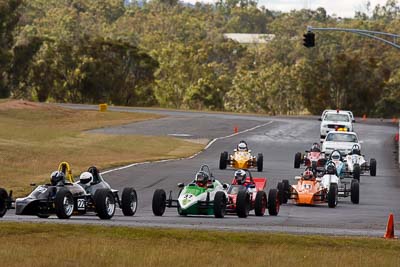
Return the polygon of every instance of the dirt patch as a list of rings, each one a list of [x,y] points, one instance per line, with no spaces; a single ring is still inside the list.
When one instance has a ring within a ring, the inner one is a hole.
[[[64,110],[63,108],[50,104],[44,103],[40,103],[23,100],[11,100],[9,101],[1,102],[0,105],[0,110],[2,111],[16,109],[39,110]]]

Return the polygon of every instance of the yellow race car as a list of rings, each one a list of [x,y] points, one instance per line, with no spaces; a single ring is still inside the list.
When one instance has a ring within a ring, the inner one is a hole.
[[[257,171],[262,172],[263,168],[263,154],[261,153],[258,154],[257,157],[252,155],[250,150],[247,148],[247,144],[243,141],[240,141],[239,146],[235,149],[233,154],[229,154],[226,151],[221,153],[220,158],[219,166],[220,170],[225,169],[229,166],[235,169],[244,169],[257,168]]]

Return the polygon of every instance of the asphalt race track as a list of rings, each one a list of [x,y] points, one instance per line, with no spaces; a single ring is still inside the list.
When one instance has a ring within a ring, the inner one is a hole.
[[[253,215],[243,219],[230,215],[218,220],[213,217],[197,216],[180,217],[175,209],[168,209],[162,218],[153,216],[151,208],[152,195],[155,189],[162,188],[168,192],[173,189],[174,199],[178,191],[176,185],[180,182],[190,183],[201,164],[208,164],[216,178],[228,183],[232,180],[233,169],[218,170],[219,155],[223,151],[232,151],[240,140],[246,140],[252,152],[264,154],[264,169],[262,173],[253,172],[254,177],[268,177],[267,189],[276,187],[279,180],[288,179],[293,184],[295,175],[300,175],[301,169],[293,169],[294,154],[309,149],[312,143],[319,140],[319,122],[316,117],[300,118],[222,114],[123,108],[110,108],[116,110],[157,113],[169,116],[157,120],[147,121],[123,126],[93,130],[100,133],[119,134],[169,135],[187,139],[201,140],[218,138],[204,151],[193,158],[135,165],[131,167],[108,172],[102,176],[117,190],[130,185],[137,190],[139,201],[138,211],[134,217],[125,217],[118,211],[112,220],[102,221],[95,216],[72,217],[68,220],[60,220],[53,216],[48,219],[41,219],[29,216],[15,216],[13,210],[9,211],[2,221],[30,221],[134,226],[147,227],[174,227],[194,229],[204,229],[254,231],[271,231],[297,233],[316,233],[334,235],[382,236],[385,230],[388,214],[393,211],[395,218],[395,230],[400,228],[400,178],[393,138],[397,129],[387,123],[355,123],[355,129],[363,143],[362,150],[368,160],[372,157],[377,159],[377,176],[361,175],[360,192],[360,205],[351,204],[350,198],[341,198],[336,208],[330,209],[327,204],[312,207],[296,206],[292,204],[282,205],[278,216],[269,216],[257,217]],[[94,106],[73,105],[65,105],[74,108],[98,109]],[[238,127],[239,134],[232,135],[234,126]]]

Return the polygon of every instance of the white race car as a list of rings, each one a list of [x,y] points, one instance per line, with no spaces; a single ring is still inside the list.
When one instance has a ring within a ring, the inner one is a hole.
[[[371,176],[376,176],[377,161],[373,158],[370,159],[370,162],[366,161],[364,155],[361,155],[361,152],[360,147],[358,144],[354,144],[352,148],[352,150],[349,154],[348,153],[344,159],[344,160],[346,167],[346,173],[347,173],[355,179],[359,180],[360,182],[360,175],[364,173],[369,171]]]
[[[356,145],[361,149],[361,141],[359,141],[357,134],[354,132],[336,131],[332,131],[327,134],[327,135],[324,140],[322,146],[322,152],[325,152],[325,155],[329,155],[335,150],[339,150],[340,152],[343,156],[349,154],[352,150],[353,146]]]
[[[322,119],[320,127],[320,135],[321,139],[325,138],[328,133],[335,130],[342,129],[346,131],[352,132],[353,130],[352,118],[348,112],[342,111],[336,110],[338,111],[327,111]]]

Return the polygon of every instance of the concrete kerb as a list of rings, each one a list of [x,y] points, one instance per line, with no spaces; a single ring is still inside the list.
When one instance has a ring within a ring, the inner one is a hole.
[[[192,159],[196,157],[203,152],[211,147],[216,141],[225,139],[229,138],[248,132],[252,131],[259,128],[264,127],[268,125],[273,123],[273,121],[269,121],[269,122],[255,126],[239,132],[228,135],[227,136],[219,137],[213,139],[207,144],[205,148],[198,152],[188,157],[186,157],[175,159],[167,159],[154,161],[150,161],[135,163],[119,167],[101,172],[101,174],[105,174],[117,171],[122,170],[136,166],[153,163],[160,163],[164,162],[177,161],[187,159]]]

